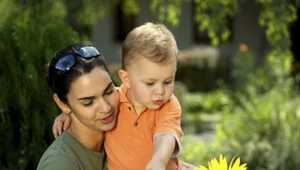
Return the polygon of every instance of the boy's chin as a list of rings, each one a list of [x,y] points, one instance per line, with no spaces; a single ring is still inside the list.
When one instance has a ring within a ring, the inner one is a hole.
[[[151,106],[147,106],[148,109],[155,110],[159,109],[164,105],[162,104],[163,105],[158,105],[152,104]]]

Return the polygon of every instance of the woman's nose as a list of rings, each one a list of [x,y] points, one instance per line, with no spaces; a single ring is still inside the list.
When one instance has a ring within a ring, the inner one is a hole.
[[[108,103],[105,99],[101,99],[103,100],[100,100],[99,108],[99,112],[102,113],[106,113],[110,112],[112,106],[111,106],[109,102]]]

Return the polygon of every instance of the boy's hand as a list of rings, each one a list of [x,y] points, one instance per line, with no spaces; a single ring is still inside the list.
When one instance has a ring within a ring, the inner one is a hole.
[[[196,167],[196,166],[189,163],[185,162],[181,160],[180,161],[181,165],[184,167],[185,167],[186,170],[193,170],[198,167]]]
[[[55,118],[54,123],[52,128],[54,137],[55,137],[55,140],[60,134],[61,136],[62,131],[64,131],[68,129],[70,125],[72,120],[69,114],[65,113],[61,113],[60,115]]]
[[[165,170],[165,166],[163,162],[158,160],[151,159],[146,166],[145,170]]]

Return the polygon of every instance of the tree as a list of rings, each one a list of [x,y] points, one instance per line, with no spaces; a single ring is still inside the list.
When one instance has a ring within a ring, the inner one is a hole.
[[[227,25],[228,18],[231,18],[238,14],[240,4],[246,0],[152,0],[150,7],[152,11],[160,22],[169,23],[175,26],[180,22],[179,17],[181,13],[181,6],[183,2],[195,3],[195,9],[194,18],[198,25],[199,31],[203,31],[207,32],[209,37],[211,40],[211,44],[217,46],[222,42],[226,42],[230,36],[231,33]],[[268,60],[276,61],[272,58],[279,56],[281,56],[282,68],[270,68],[277,70],[279,74],[289,72],[291,68],[292,54],[290,49],[291,45],[290,28],[297,18],[297,12],[300,6],[300,0],[291,0],[287,1],[283,0],[256,0],[256,3],[260,4],[261,8],[260,15],[258,21],[259,25],[265,29],[265,34],[268,41],[271,46],[271,49],[267,55]],[[139,10],[138,0],[126,0],[123,6],[123,10],[128,14],[137,14]],[[129,8],[128,4],[132,5],[135,8]]]
[[[0,154],[0,169],[35,169],[36,165],[45,149],[53,139],[51,132],[51,127],[54,116],[58,111],[51,98],[51,94],[48,89],[45,82],[45,67],[46,63],[56,50],[80,39],[78,35],[65,21],[66,13],[65,5],[60,0],[42,1],[16,1],[0,0],[0,7],[1,14],[0,25],[0,55],[0,87],[1,91],[0,104],[0,131],[1,135],[0,142],[1,147]]]

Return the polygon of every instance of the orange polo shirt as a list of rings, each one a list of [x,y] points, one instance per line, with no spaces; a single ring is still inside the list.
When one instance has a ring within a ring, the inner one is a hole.
[[[160,109],[155,110],[147,109],[138,116],[135,112],[132,105],[128,100],[126,96],[127,90],[126,86],[121,86],[119,90],[118,89],[120,100],[119,113],[116,126],[113,130],[106,133],[105,148],[107,155],[107,166],[109,170],[143,170],[152,157],[154,149],[153,139],[155,135],[166,134],[170,134],[174,136],[180,149],[180,143],[179,139],[183,134],[180,125],[182,111],[179,103],[176,97],[172,95],[169,101],[163,105]],[[182,167],[179,162],[177,156],[179,152],[179,149],[174,152],[167,166],[167,170],[178,170]]]

